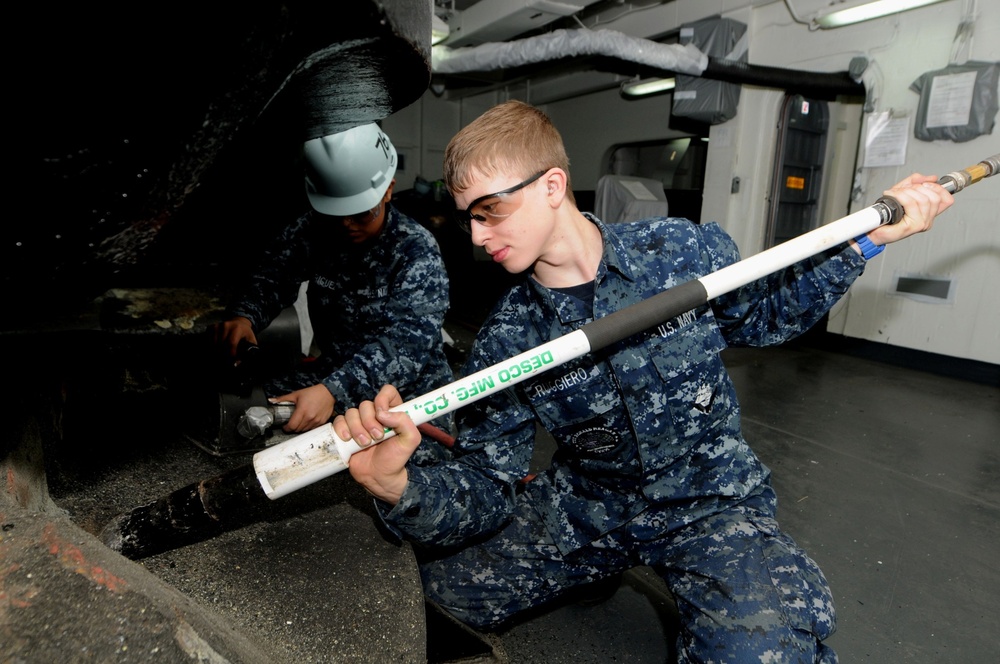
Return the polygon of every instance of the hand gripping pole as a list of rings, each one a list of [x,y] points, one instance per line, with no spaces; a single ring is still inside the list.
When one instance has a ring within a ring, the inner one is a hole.
[[[871,206],[700,278],[680,284],[643,301],[587,324],[577,330],[400,405],[392,410],[407,412],[415,424],[421,424],[555,367],[645,330],[703,304],[714,298],[883,225],[899,222],[903,215],[902,206],[892,197],[882,197]],[[353,440],[343,441],[335,433],[330,423],[254,454],[253,462],[256,476],[267,497],[275,499],[346,469],[350,456],[361,449]],[[1000,171],[999,153],[971,167],[942,176],[938,182],[952,194]],[[394,434],[386,431],[386,439]]]

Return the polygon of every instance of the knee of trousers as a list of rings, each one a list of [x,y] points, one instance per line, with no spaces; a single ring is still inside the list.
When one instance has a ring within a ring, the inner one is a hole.
[[[421,563],[420,569],[425,595],[454,617],[468,625],[479,628],[497,627],[521,612],[544,604],[559,594],[560,588],[553,578],[543,573],[528,573],[524,570],[498,564],[492,566],[466,560],[463,555],[469,552],[464,551],[453,557]]]

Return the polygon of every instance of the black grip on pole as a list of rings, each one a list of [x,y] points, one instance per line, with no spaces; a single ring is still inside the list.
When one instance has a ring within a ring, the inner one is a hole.
[[[708,298],[704,285],[699,280],[692,280],[668,289],[642,301],[587,324],[581,328],[589,342],[591,351],[595,351],[647,329],[701,305],[706,303]]]

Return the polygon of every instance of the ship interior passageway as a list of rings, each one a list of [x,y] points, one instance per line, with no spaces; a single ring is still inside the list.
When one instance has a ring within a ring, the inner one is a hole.
[[[636,568],[610,584],[587,587],[492,634],[467,629],[425,603],[412,546],[384,532],[369,496],[344,471],[273,500],[251,503],[234,489],[196,529],[186,526],[206,481],[246,473],[258,448],[233,435],[233,419],[262,394],[207,352],[207,334],[231,293],[275,232],[303,211],[301,141],[388,118],[421,98],[431,81],[427,0],[361,0],[328,4],[285,0],[233,8],[185,5],[85,6],[18,5],[13,18],[25,52],[14,71],[13,191],[23,208],[6,226],[1,259],[6,314],[0,326],[0,399],[6,415],[0,455],[0,661],[22,663],[126,662],[576,664],[672,662],[679,625],[671,592],[650,569]],[[780,348],[722,351],[740,397],[745,438],[773,472],[781,525],[821,564],[838,606],[838,630],[829,640],[843,662],[987,662],[996,659],[996,617],[1000,611],[1000,366],[825,334],[824,325]],[[445,219],[449,201],[421,199],[400,177],[397,203],[436,234],[451,279],[451,308],[445,326],[449,356],[457,372],[488,309],[514,277],[470,251],[468,237]],[[117,516],[185,491],[188,501],[156,514],[165,533],[156,550],[129,557],[108,546],[105,531]],[[300,320],[288,309],[260,338],[265,362],[285,362],[301,353]],[[700,222],[702,191],[686,183],[669,210]],[[538,429],[534,470],[544,469],[554,448],[550,435]],[[583,210],[593,208],[595,190],[575,192]]]

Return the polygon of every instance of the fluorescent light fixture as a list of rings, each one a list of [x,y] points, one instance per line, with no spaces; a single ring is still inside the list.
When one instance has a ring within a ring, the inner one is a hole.
[[[665,92],[674,89],[676,82],[674,77],[669,78],[662,78],[635,80],[624,83],[621,88],[621,95],[625,97],[637,97],[650,95]]]
[[[840,27],[936,3],[943,0],[876,0],[864,4],[836,11],[818,17],[814,20],[818,27],[825,29]]]

